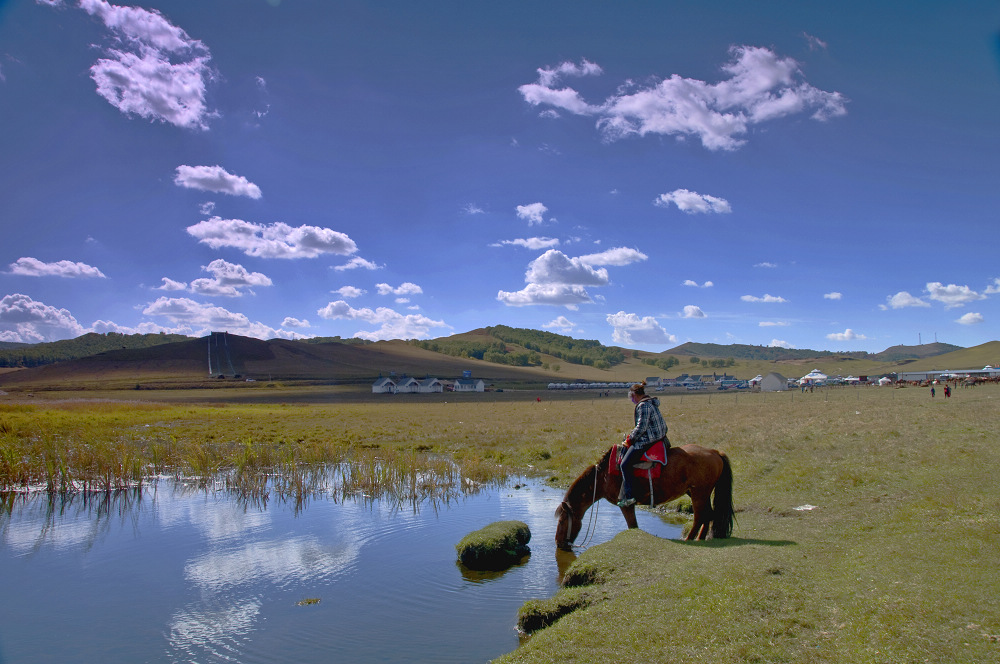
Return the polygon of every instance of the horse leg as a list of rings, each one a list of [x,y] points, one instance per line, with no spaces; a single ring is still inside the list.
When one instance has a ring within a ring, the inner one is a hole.
[[[694,518],[692,526],[686,538],[687,542],[696,539],[705,540],[708,533],[711,520],[711,510],[710,495],[700,491],[691,494]]]
[[[634,505],[620,508],[623,515],[625,519],[629,529],[633,529],[638,528],[638,525],[635,514],[635,507]]]

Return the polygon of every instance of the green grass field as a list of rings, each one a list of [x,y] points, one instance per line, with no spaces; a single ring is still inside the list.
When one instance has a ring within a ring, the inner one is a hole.
[[[951,400],[918,388],[836,388],[807,393],[725,393],[667,396],[662,407],[673,444],[696,443],[726,451],[733,465],[738,523],[732,539],[693,543],[659,539],[633,530],[583,552],[567,573],[578,584],[542,601],[578,608],[534,635],[501,662],[941,662],[1000,662],[1000,484],[995,477],[1000,461],[1000,386],[955,389]],[[326,404],[293,389],[284,403],[196,403],[203,391],[175,392],[153,401],[125,401],[132,393],[91,395],[102,399],[6,398],[0,404],[0,477],[6,490],[37,482],[59,485],[62,472],[75,481],[91,475],[94,488],[120,470],[122,483],[151,469],[182,474],[244,469],[249,477],[270,466],[286,471],[373,453],[415,468],[428,451],[455,458],[465,474],[486,478],[524,469],[565,487],[628,428],[632,409],[627,399],[528,392],[389,400],[331,393]],[[556,555],[554,543],[532,541],[532,555]]]

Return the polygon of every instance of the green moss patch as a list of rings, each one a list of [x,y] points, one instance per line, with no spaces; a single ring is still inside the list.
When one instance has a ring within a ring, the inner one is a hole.
[[[520,521],[498,521],[465,536],[456,546],[460,562],[471,569],[482,570],[495,570],[504,569],[518,562],[531,551],[527,545],[531,537],[528,525]]]

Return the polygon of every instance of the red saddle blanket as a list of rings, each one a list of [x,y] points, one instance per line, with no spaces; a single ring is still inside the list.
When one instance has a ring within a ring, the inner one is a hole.
[[[660,474],[662,468],[667,462],[667,449],[663,440],[657,442],[645,451],[641,460],[648,462],[652,462],[652,466],[647,469],[634,469],[634,476],[644,478],[657,478]],[[617,476],[621,474],[620,467],[621,457],[625,450],[624,445],[615,445],[613,449],[609,471],[610,475]]]

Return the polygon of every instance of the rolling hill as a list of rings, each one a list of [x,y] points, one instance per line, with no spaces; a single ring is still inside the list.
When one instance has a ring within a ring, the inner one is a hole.
[[[367,385],[379,375],[433,376],[444,379],[458,378],[466,370],[490,383],[538,387],[552,381],[633,381],[652,376],[724,373],[744,379],[774,371],[797,378],[815,367],[830,375],[871,375],[923,369],[967,369],[1000,364],[1000,340],[965,349],[947,344],[893,347],[881,353],[839,353],[753,346],[686,343],[662,354],[618,348],[543,332],[498,326],[432,340],[359,343],[349,340],[263,340],[220,333],[199,339],[184,337],[179,340],[145,347],[108,349],[82,357],[1,373],[0,386],[5,389],[116,389],[232,386],[235,381],[284,382]],[[661,368],[666,357],[677,360],[668,370]]]

